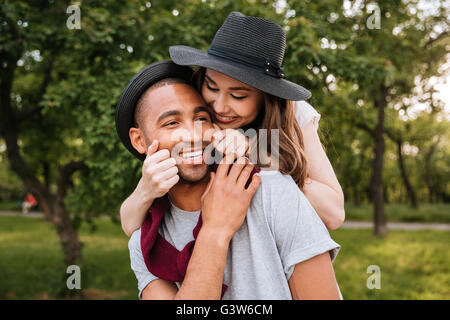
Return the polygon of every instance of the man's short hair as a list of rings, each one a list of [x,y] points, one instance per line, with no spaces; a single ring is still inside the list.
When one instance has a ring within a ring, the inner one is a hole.
[[[165,78],[155,83],[145,90],[137,102],[135,111],[134,116],[134,123],[135,127],[139,128],[144,126],[144,123],[145,105],[144,101],[147,95],[153,90],[167,85],[178,84],[184,84],[191,85],[186,81],[179,78]]]

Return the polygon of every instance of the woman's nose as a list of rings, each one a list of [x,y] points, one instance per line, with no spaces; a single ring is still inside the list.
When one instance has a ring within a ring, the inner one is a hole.
[[[229,108],[227,106],[226,98],[222,95],[218,95],[216,99],[213,103],[212,105],[215,112],[221,114],[226,114]]]

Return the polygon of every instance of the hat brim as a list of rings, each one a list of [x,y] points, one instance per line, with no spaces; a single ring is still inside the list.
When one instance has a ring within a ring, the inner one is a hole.
[[[179,45],[169,47],[170,58],[177,64],[187,66],[198,66],[212,69],[272,95],[285,99],[296,101],[305,100],[310,98],[311,94],[308,90],[301,86],[285,79],[273,77],[262,72],[229,60],[210,55],[200,50],[187,46]]]
[[[150,86],[159,81],[166,78],[179,78],[184,80],[188,83],[190,83],[193,72],[191,68],[184,66],[178,65],[171,61],[160,61],[147,66],[137,73],[130,81],[123,91],[116,106],[116,115],[115,113],[116,128],[118,135],[124,145],[134,156],[143,161],[147,155],[140,153],[132,146],[129,135],[129,129],[135,126],[134,121],[134,115],[137,102],[141,96]]]

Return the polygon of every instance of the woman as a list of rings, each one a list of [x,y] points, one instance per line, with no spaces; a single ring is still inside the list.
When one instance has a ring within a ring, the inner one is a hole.
[[[279,170],[285,174],[290,174],[299,187],[304,193],[328,229],[335,230],[341,225],[345,217],[343,193],[330,163],[322,147],[317,132],[320,115],[308,103],[301,101],[310,98],[309,91],[298,85],[284,79],[284,74],[281,66],[285,47],[285,34],[281,27],[270,21],[261,18],[247,17],[240,13],[233,11],[218,31],[207,54],[199,50],[185,46],[175,46],[170,48],[170,55],[174,62],[181,65],[192,65],[201,67],[194,74],[194,83],[206,102],[211,106],[218,128],[223,130],[223,138],[215,143],[218,150],[223,153],[234,152],[241,155],[248,151],[248,144],[235,146],[229,142],[241,134],[236,129],[278,129],[280,141],[279,150]],[[128,236],[141,226],[154,199],[162,196],[179,180],[173,159],[157,150],[159,142],[155,141],[149,148],[143,168],[143,175],[135,190],[122,204],[120,212],[123,229]],[[267,147],[270,151],[270,135]]]

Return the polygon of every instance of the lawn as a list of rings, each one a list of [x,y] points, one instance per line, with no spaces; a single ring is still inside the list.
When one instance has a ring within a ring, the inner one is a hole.
[[[341,229],[331,232],[332,236],[342,247],[334,265],[340,287],[345,299],[450,299],[450,275],[449,271],[450,255],[448,248],[450,233],[443,231],[391,231],[387,237],[383,239],[373,237],[370,230],[350,230]],[[49,223],[40,218],[28,218],[17,216],[2,216],[0,220],[0,299],[52,299],[61,285],[65,285],[66,269],[56,233]],[[120,226],[107,219],[96,219],[97,231],[92,233],[87,225],[82,225],[79,233],[83,244],[83,264],[81,268],[81,288],[88,299],[137,299],[136,279],[130,268],[126,237],[122,232]],[[381,289],[369,290],[366,286],[367,279],[370,275],[365,272],[369,265],[378,265],[381,270]]]

